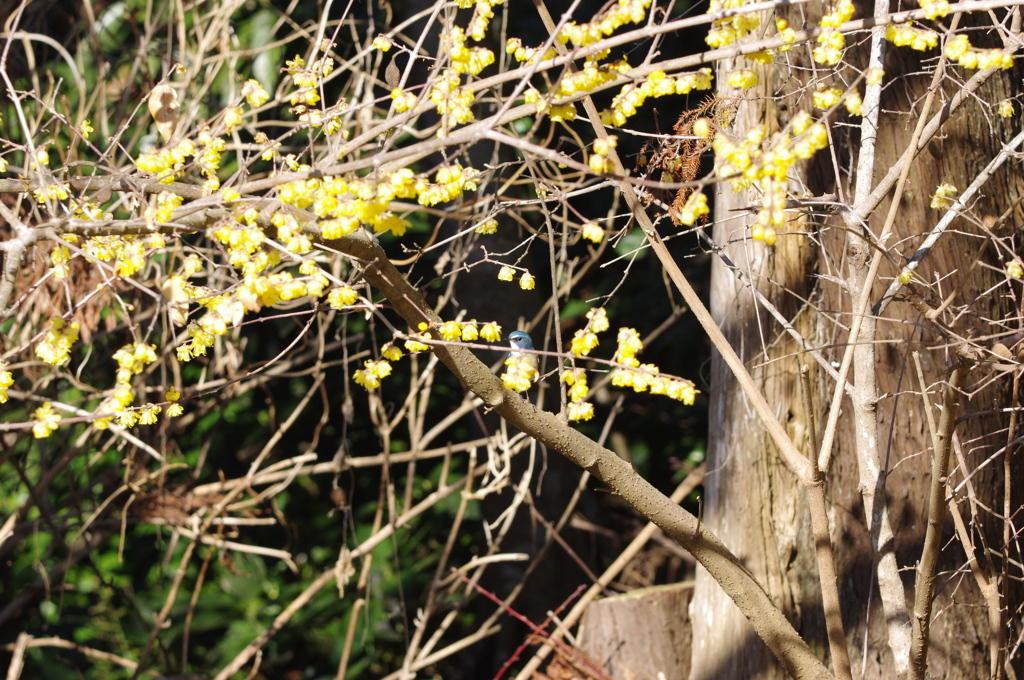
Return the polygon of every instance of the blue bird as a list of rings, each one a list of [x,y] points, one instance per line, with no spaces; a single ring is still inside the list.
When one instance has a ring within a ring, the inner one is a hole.
[[[520,331],[515,331],[508,336],[512,349],[506,360],[506,371],[501,376],[506,388],[511,389],[519,393],[524,393],[540,378],[539,369],[539,355],[522,350],[533,350],[534,346],[530,337],[527,333]]]
[[[524,360],[530,364],[535,370],[539,369],[539,355],[526,352],[518,352],[514,350],[535,350],[531,337],[523,331],[515,331],[508,336],[509,341],[513,351],[509,353],[508,357]]]

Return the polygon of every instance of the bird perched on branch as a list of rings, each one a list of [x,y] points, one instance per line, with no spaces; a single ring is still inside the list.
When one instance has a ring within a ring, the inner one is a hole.
[[[505,361],[506,370],[501,377],[506,388],[519,392],[526,392],[539,378],[539,356],[531,351],[535,349],[532,340],[527,333],[520,331],[515,331],[508,336],[512,349]]]

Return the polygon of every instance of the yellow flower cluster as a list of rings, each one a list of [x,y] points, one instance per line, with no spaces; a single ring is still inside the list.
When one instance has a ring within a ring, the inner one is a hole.
[[[686,202],[683,207],[676,216],[679,222],[690,227],[699,219],[703,216],[709,214],[709,208],[707,203],[707,199],[704,193],[700,191],[695,191],[689,195]]]
[[[194,156],[197,151],[195,143],[188,139],[183,139],[173,147],[160,149],[152,152],[141,154],[136,161],[136,165],[140,170],[158,176],[161,182],[169,184],[183,168],[188,158]]]
[[[936,47],[938,43],[938,33],[927,29],[920,29],[905,25],[898,26],[890,24],[886,30],[886,38],[898,46],[908,46],[917,51],[922,51]]]
[[[519,355],[521,356],[509,356],[505,361],[506,371],[500,376],[505,388],[521,393],[529,389],[539,378],[539,372],[535,366],[536,356]]]
[[[297,113],[303,113],[307,107],[315,106],[320,102],[319,86],[323,79],[331,74],[334,69],[334,59],[326,55],[316,60],[307,68],[304,59],[297,54],[294,59],[286,61],[286,72],[292,76],[292,80],[297,89],[289,96],[289,101]]]
[[[581,237],[594,243],[600,243],[604,237],[604,231],[598,224],[591,222],[587,222],[581,226]]]
[[[72,259],[72,255],[68,247],[60,243],[58,243],[51,252],[50,259],[51,259],[53,275],[55,279],[62,280],[66,278],[69,272],[67,264]],[[63,234],[61,237],[64,241],[72,243],[77,243],[78,239],[77,235],[71,234]]]
[[[1005,70],[1011,68],[1014,60],[1012,55],[996,48],[990,49],[979,49],[972,47],[967,36],[961,34],[946,43],[945,54],[949,59],[957,62],[961,67],[969,69],[980,69],[997,68]]]
[[[261,83],[254,79],[248,79],[242,88],[241,93],[251,107],[256,108],[266,103],[269,99],[269,95]]]
[[[1000,117],[1009,118],[1013,116],[1015,112],[1012,100],[1007,99],[1000,102],[997,109],[997,113]]]
[[[188,324],[187,331],[190,339],[178,347],[176,351],[176,355],[179,361],[189,362],[192,358],[199,356],[205,356],[207,349],[215,344],[215,335],[202,327],[193,320]]]
[[[863,115],[863,101],[858,90],[852,89],[845,95],[844,104],[849,114],[859,116]]]
[[[603,124],[622,126],[643,104],[648,97],[657,97],[673,94],[684,94],[694,90],[703,90],[710,89],[712,85],[711,68],[703,68],[696,72],[681,75],[674,78],[668,77],[662,70],[654,71],[638,86],[631,84],[625,85],[613,99],[611,109],[602,111],[600,115]]]
[[[199,133],[197,139],[199,149],[194,158],[196,166],[206,178],[203,184],[203,190],[208,195],[215,193],[221,186],[217,175],[220,165],[222,153],[225,147],[225,141],[221,138],[210,135],[208,131],[204,130]]]
[[[622,26],[628,23],[638,24],[644,21],[651,0],[619,0],[602,14],[594,18],[591,22],[580,24],[569,22],[564,25],[559,33],[558,40],[563,44],[570,41],[577,47],[583,47],[598,42],[603,38],[611,35]]]
[[[463,169],[459,162],[439,168],[432,184],[427,185],[421,189],[417,186],[418,193],[417,200],[420,204],[428,207],[436,204],[453,200],[462,196],[464,192],[476,190],[479,171],[473,168]]]
[[[779,52],[786,52],[790,50],[792,45],[796,39],[796,34],[794,30],[790,28],[786,19],[782,18],[778,18],[776,21],[776,26],[778,33],[778,37],[784,41],[785,45],[779,48]]]
[[[37,356],[45,362],[54,366],[61,366],[68,363],[70,350],[79,337],[79,323],[67,324],[63,318],[57,317],[50,321],[50,326],[44,337],[36,347],[35,352]]]
[[[447,38],[450,44],[449,56],[451,60],[451,70],[458,74],[478,75],[483,69],[496,61],[493,52],[489,49],[481,47],[465,47],[466,36],[461,27],[453,26],[447,34],[443,34],[442,39]]]
[[[841,25],[852,18],[854,11],[854,5],[852,0],[840,0],[832,11],[824,15],[821,20],[821,25],[824,29],[817,39],[818,46],[814,50],[812,55],[815,62],[826,65],[834,65],[840,61],[845,44],[845,39],[843,35],[838,29]]]
[[[818,150],[826,147],[828,142],[827,131],[823,123],[813,122],[809,114],[801,112],[792,118],[792,134],[776,133],[766,151],[761,149],[766,133],[761,125],[751,129],[741,143],[736,144],[723,133],[717,133],[712,145],[719,165],[718,174],[722,176],[736,175],[731,180],[734,190],[745,188],[752,182],[769,177],[783,183],[791,166],[799,159],[807,160]]]
[[[85,243],[83,250],[87,257],[100,261],[107,261],[116,260],[113,271],[119,276],[130,276],[145,267],[147,249],[163,247],[165,242],[160,234],[152,234],[142,241],[135,235],[121,236],[99,236],[89,238]]]
[[[410,169],[404,168],[392,173],[383,172],[364,178],[350,178],[332,177],[291,182],[281,185],[279,197],[283,202],[303,210],[310,208],[320,219],[320,235],[326,239],[335,239],[354,232],[362,224],[370,225],[376,233],[390,231],[397,236],[403,235],[409,225],[408,221],[400,218],[389,210],[390,202],[397,198],[416,198],[422,205],[432,205],[461,196],[462,192],[475,190],[477,172],[471,169],[466,171],[456,164],[439,169],[436,184],[430,184],[423,178],[416,177]],[[296,225],[292,234],[301,229]]]
[[[489,219],[479,224],[475,229],[475,233],[483,235],[488,235],[496,233],[498,224],[497,219]]]
[[[589,156],[588,163],[589,167],[596,173],[610,173],[614,171],[615,167],[614,162],[607,157],[617,146],[617,136],[611,135],[605,138],[600,138],[594,141],[593,148],[594,153]]]
[[[183,412],[183,407],[176,402],[180,399],[181,395],[173,386],[165,394],[165,400],[170,402],[166,411],[166,415],[171,418],[180,416]]]
[[[0,361],[0,404],[8,402],[8,390],[14,383],[14,379],[12,373],[7,370],[8,366],[7,362]]]
[[[364,369],[355,370],[354,377],[355,382],[368,390],[379,388],[381,379],[388,377],[392,371],[392,365],[386,360],[368,360],[364,362]]]
[[[232,132],[242,121],[242,109],[239,107],[229,107],[224,110],[223,121],[227,132]]]
[[[554,91],[554,98],[568,97],[583,92],[589,92],[606,83],[615,80],[619,74],[626,74],[632,68],[625,59],[613,63],[600,65],[589,63],[581,70],[564,74]]]
[[[461,87],[461,76],[452,69],[446,69],[440,73],[434,82],[429,94],[430,99],[444,122],[438,132],[438,137],[443,137],[456,124],[465,124],[475,119],[470,107],[475,101],[475,95],[472,90]]]
[[[926,18],[933,20],[944,17],[950,12],[950,6],[948,0],[920,0],[920,5],[925,11]]]
[[[142,372],[146,366],[154,362],[157,358],[155,345],[149,345],[141,343],[133,343],[123,347],[114,353],[112,358],[116,361],[119,367],[116,374],[116,381],[120,383],[129,383],[132,377]]]
[[[578,357],[587,356],[600,343],[596,334],[608,330],[609,324],[606,310],[602,308],[591,308],[586,314],[588,322],[584,328],[576,331],[570,345],[570,351]]]
[[[260,250],[266,239],[265,233],[258,226],[258,212],[254,209],[249,209],[239,214],[235,223],[224,224],[211,230],[210,236],[228,248],[228,260],[232,266],[241,267],[250,261],[255,253]]]
[[[494,17],[493,8],[494,5],[499,4],[499,0],[475,0],[475,11],[468,27],[468,33],[473,40],[480,41],[484,39],[490,20]],[[462,2],[466,2],[469,0],[460,0],[460,7]]]
[[[414,339],[409,339],[404,344],[406,350],[412,353],[422,352],[430,349],[429,345]],[[410,336],[413,338],[431,339],[433,335],[427,330],[429,325],[422,321],[419,325],[419,333],[412,333],[410,330]]]
[[[1016,260],[1008,261],[1005,265],[1005,270],[1008,277],[1019,281],[1024,275],[1024,266],[1020,261],[1015,259]],[[2,377],[0,377],[0,382],[2,382]]]
[[[507,53],[512,54],[517,61],[532,64],[539,60],[553,59],[557,56],[557,52],[552,46],[541,55],[540,48],[532,48],[524,47],[519,38],[511,38],[507,40],[505,49]]]
[[[762,207],[757,216],[757,222],[752,226],[751,237],[754,241],[762,241],[769,246],[774,245],[777,239],[777,228],[783,226],[785,222],[784,211],[787,199],[784,184],[766,176],[758,183],[763,192],[762,199]]]
[[[402,351],[392,342],[386,342],[381,348],[381,356],[388,361],[397,361],[401,359],[403,355]]]
[[[715,20],[705,40],[708,45],[713,48],[723,47],[738,41],[759,27],[761,23],[760,13],[752,12]],[[715,14],[724,10],[742,8],[747,0],[711,0],[706,14]]]
[[[395,112],[400,113],[411,109],[415,106],[417,99],[416,95],[410,92],[406,92],[399,88],[394,88],[390,95],[392,100],[394,100]]]
[[[43,439],[47,437],[58,428],[61,419],[59,415],[53,410],[51,402],[46,402],[34,412],[33,436],[38,439]]]
[[[155,204],[148,206],[145,210],[144,214],[148,227],[153,228],[158,224],[166,224],[172,220],[173,212],[182,205],[183,199],[181,196],[170,192],[161,192],[157,195]]]
[[[350,286],[345,285],[335,288],[330,291],[327,297],[327,302],[330,307],[337,310],[342,310],[346,307],[354,306],[358,299],[358,292]]]
[[[56,200],[65,201],[69,199],[70,195],[67,187],[62,184],[58,183],[36,189],[32,192],[34,197],[38,203],[43,204],[48,200]]]
[[[116,418],[119,426],[132,427],[138,424],[155,424],[162,408],[152,403],[134,409],[129,408],[134,400],[135,395],[130,383],[132,377],[142,372],[146,366],[157,360],[155,346],[138,343],[133,343],[120,348],[113,356],[119,367],[117,372],[114,392],[102,402],[95,412],[97,418],[93,424],[99,430],[108,429],[111,422]]]
[[[729,73],[727,80],[728,85],[738,89],[748,89],[755,86],[758,81],[757,75],[753,70],[747,69],[742,69]]]
[[[581,369],[567,369],[562,372],[560,378],[569,388],[568,392],[569,402],[567,406],[567,416],[570,421],[590,420],[594,414],[593,405],[586,401],[589,391],[585,372]]]
[[[818,150],[826,147],[828,143],[827,130],[821,122],[815,123],[807,112],[799,112],[793,119],[791,128],[792,134],[781,133],[774,136],[767,150],[762,150],[765,134],[764,128],[759,126],[751,129],[742,143],[736,144],[723,133],[717,134],[712,145],[715,152],[720,176],[729,176],[733,189],[737,191],[756,183],[761,190],[763,201],[753,233],[754,240],[762,240],[769,245],[774,244],[776,237],[775,228],[784,224],[785,192],[788,171],[796,161],[808,159]]]
[[[935,193],[933,195],[930,202],[930,208],[939,210],[946,209],[952,206],[954,201],[952,200],[956,195],[958,191],[954,185],[947,183],[942,183],[936,187]]]
[[[501,326],[493,322],[487,322],[481,328],[476,320],[462,322],[449,321],[442,324],[439,330],[442,339],[449,341],[458,341],[473,342],[481,338],[490,342],[495,342],[501,340]]]
[[[698,391],[690,380],[661,375],[657,366],[652,364],[640,364],[635,355],[642,349],[642,343],[636,329],[620,328],[617,339],[619,345],[613,360],[626,367],[613,370],[611,381],[613,385],[621,387],[631,387],[637,392],[649,391],[653,394],[666,396],[691,406]]]

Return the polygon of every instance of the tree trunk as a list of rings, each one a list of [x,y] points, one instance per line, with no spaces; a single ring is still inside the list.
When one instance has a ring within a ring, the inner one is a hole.
[[[752,214],[735,210],[761,203],[754,191],[732,193],[727,186],[717,195],[714,238],[745,280],[716,257],[712,274],[711,311],[798,446],[806,450],[808,418],[801,405],[798,366],[810,364],[819,443],[835,383],[776,322],[746,286],[749,280],[807,340],[838,368],[847,343],[853,299],[836,281],[849,278],[862,238],[845,230],[839,217],[793,214],[773,248],[749,239]],[[712,361],[708,464],[702,520],[743,560],[814,649],[827,649],[806,496],[779,456],[723,361],[716,354]],[[898,566],[912,611],[914,576],[925,532],[932,442],[911,350],[919,350],[932,405],[940,402],[939,392],[955,357],[952,342],[924,320],[919,308],[897,300],[877,319],[874,346],[879,399],[876,406],[877,440]],[[1020,221],[1019,209],[999,220],[1023,196],[1021,178],[1005,166],[983,188],[984,199],[971,207],[975,220],[957,219],[920,266],[914,289],[932,309],[954,294],[939,319],[962,338],[986,337],[1017,325],[1013,302],[989,291],[1006,281],[1002,256],[994,251],[985,229],[1006,237]],[[841,600],[854,677],[896,678],[875,573],[875,564],[859,485],[858,456],[849,397],[844,400],[831,466],[826,472],[831,537],[835,548]],[[960,111],[954,114],[912,166],[889,250],[901,267],[945,212],[928,208],[935,186],[947,181],[963,191],[1019,128],[1019,115],[1011,125],[991,112],[1021,77],[1015,70],[993,76]],[[929,674],[946,678],[979,678],[994,665],[998,640],[1019,634],[1019,624],[992,619],[946,513],[928,657]],[[786,677],[739,612],[705,571],[699,569],[690,614],[694,632],[690,680]],[[936,60],[924,62],[889,45],[886,74],[909,73],[884,91],[873,186],[888,172],[909,144],[931,76]],[[957,496],[959,508],[972,532],[975,549],[992,548],[996,574],[1003,545],[1004,469],[1001,455],[970,479],[977,504],[963,503],[966,487]],[[837,193],[851,203],[859,131],[833,126],[834,156],[823,150],[790,185],[791,196]],[[810,91],[797,101],[774,99],[779,84],[800,74],[778,65],[761,71],[761,89],[740,102],[730,134],[740,138],[755,124],[765,125],[768,139],[799,109],[810,109]],[[1007,444],[1007,414],[967,417],[956,430],[953,486]],[[960,400],[960,416],[1010,406],[1010,379],[982,365],[975,369]],[[884,260],[869,303],[877,302],[899,270]],[[886,198],[868,220],[871,234],[880,235],[890,203]],[[929,117],[951,98],[957,87],[948,77]],[[1022,597],[1011,587],[1007,610],[1018,611]],[[794,52],[787,59],[796,67],[802,58]],[[1021,471],[1010,471],[1019,488]],[[844,121],[859,127],[859,117]]]

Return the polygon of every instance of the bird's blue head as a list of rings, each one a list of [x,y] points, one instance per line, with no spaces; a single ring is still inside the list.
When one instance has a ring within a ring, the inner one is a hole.
[[[520,331],[515,331],[508,336],[508,339],[513,349],[518,349],[533,350],[534,348],[531,337],[527,333]]]
[[[524,360],[535,369],[539,369],[539,355],[529,352],[535,349],[531,338],[527,333],[520,331],[515,331],[508,336],[512,351],[508,354],[509,358],[514,358]],[[518,350],[528,350],[526,351],[516,351]]]

